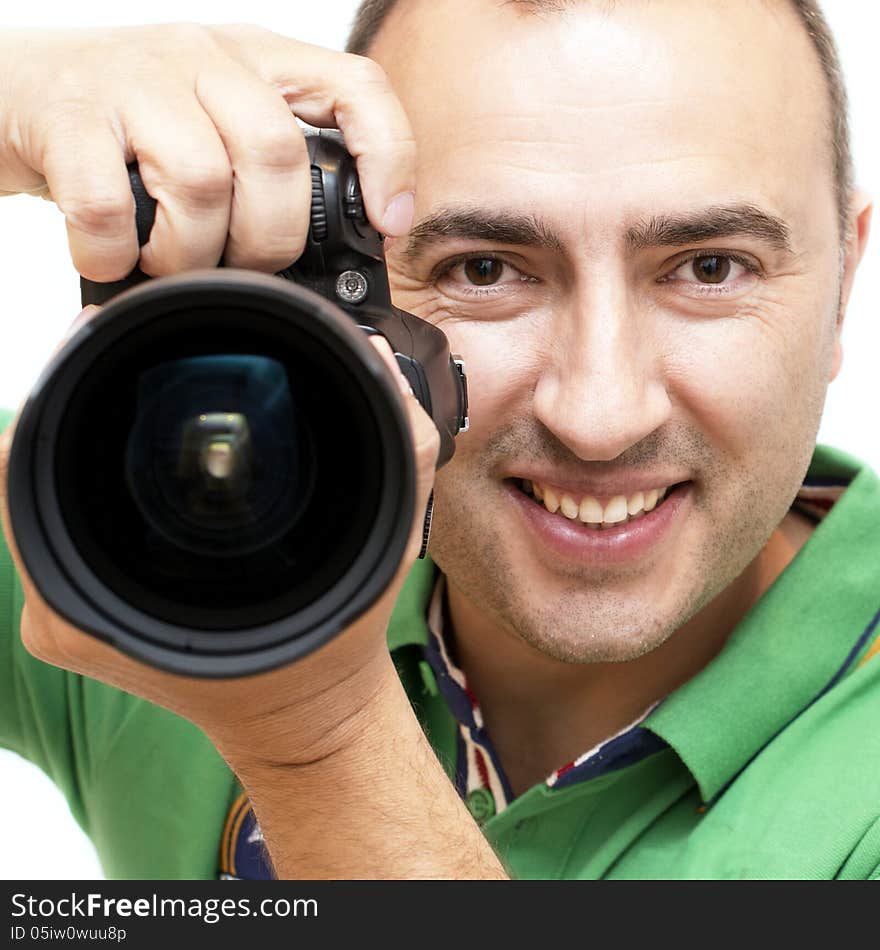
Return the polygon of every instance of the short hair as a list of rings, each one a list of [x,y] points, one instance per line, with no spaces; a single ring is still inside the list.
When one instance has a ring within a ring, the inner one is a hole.
[[[849,121],[848,96],[838,49],[828,22],[817,0],[787,0],[795,10],[804,26],[819,60],[825,79],[830,101],[830,127],[829,132],[832,148],[835,186],[841,239],[848,237],[849,223],[849,208],[854,185],[854,172]],[[367,55],[380,28],[399,0],[361,0],[353,20],[346,46],[346,52]],[[528,11],[539,12],[558,10],[570,4],[571,0],[508,0]]]

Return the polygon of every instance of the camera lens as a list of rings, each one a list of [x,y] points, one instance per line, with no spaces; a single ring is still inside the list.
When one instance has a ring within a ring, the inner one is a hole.
[[[278,278],[230,269],[196,273],[145,284],[116,298],[69,342],[37,386],[19,421],[10,458],[10,504],[14,532],[28,570],[51,605],[71,621],[154,665],[195,675],[243,675],[293,660],[343,629],[385,590],[401,561],[413,516],[415,476],[407,422],[385,366],[352,319],[317,294]]]
[[[125,452],[127,486],[145,521],[170,543],[193,554],[232,557],[250,553],[273,542],[292,528],[313,491],[317,460],[308,419],[299,419],[284,365],[269,357],[225,354],[172,360],[147,370],[136,383],[134,417]]]

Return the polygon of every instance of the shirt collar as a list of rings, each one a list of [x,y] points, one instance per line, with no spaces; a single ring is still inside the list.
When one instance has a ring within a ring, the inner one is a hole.
[[[818,446],[805,484],[809,489],[825,485],[841,496],[798,554],[732,633],[720,654],[691,680],[672,693],[643,724],[673,747],[696,779],[704,802],[711,802],[770,741],[846,672],[876,630],[880,605],[880,531],[877,526],[880,509],[880,481],[872,470],[845,453]]]

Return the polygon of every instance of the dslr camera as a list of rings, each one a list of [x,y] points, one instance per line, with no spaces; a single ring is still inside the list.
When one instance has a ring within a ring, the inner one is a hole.
[[[277,276],[222,267],[151,280],[138,270],[116,284],[81,282],[83,302],[106,305],[68,340],[37,381],[21,413],[11,449],[8,484],[11,526],[27,571],[49,606],[75,626],[158,668],[199,677],[229,677],[257,673],[295,661],[345,629],[384,593],[400,565],[415,514],[415,464],[405,411],[395,382],[367,336],[385,336],[415,394],[440,431],[439,466],[453,456],[455,435],[468,427],[464,364],[451,354],[443,331],[392,306],[380,237],[367,222],[354,162],[336,131],[307,134],[312,177],[311,225],[304,255]],[[156,208],[132,165],[139,243],[147,242]]]

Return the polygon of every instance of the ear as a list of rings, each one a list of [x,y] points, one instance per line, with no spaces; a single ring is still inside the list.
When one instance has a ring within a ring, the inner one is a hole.
[[[873,210],[873,203],[869,195],[861,189],[856,189],[852,199],[850,209],[850,228],[844,251],[843,272],[842,276],[840,304],[837,321],[834,350],[829,382],[834,380],[839,373],[843,359],[842,344],[842,332],[845,315],[853,285],[856,271],[865,251],[869,237]]]

